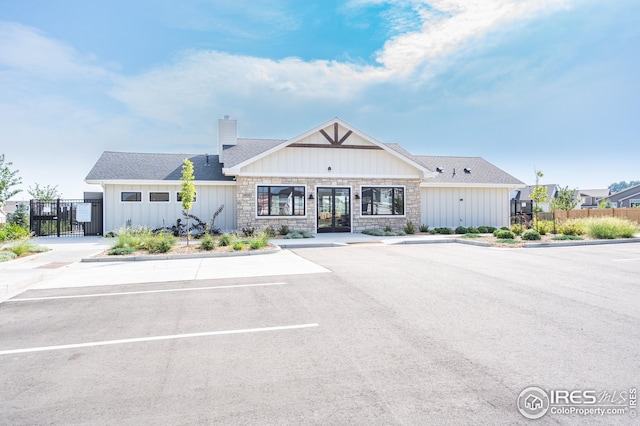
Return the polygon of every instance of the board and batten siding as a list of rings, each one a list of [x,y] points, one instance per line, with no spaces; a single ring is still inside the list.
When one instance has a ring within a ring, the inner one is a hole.
[[[456,228],[458,226],[492,226],[496,227],[509,226],[509,189],[505,188],[459,187],[421,187],[421,224],[427,225],[431,228],[442,227]]]
[[[131,227],[144,226],[154,229],[163,226],[163,219],[166,226],[174,226],[178,218],[183,219],[181,202],[177,201],[177,193],[181,190],[181,185],[137,185],[105,184],[104,189],[104,216],[105,220],[104,227],[105,232],[115,231],[124,226],[130,221]],[[231,231],[236,229],[236,187],[232,185],[199,185],[195,183],[197,198],[189,212],[204,221],[208,222],[221,205],[226,206],[216,219],[215,226],[223,231]],[[122,191],[131,192],[142,192],[142,202],[121,202],[121,195]],[[149,192],[169,192],[169,202],[149,202]]]
[[[243,167],[242,174],[247,176],[272,175],[325,176],[329,173],[338,177],[349,177],[362,176],[366,177],[381,176],[418,177],[420,172],[415,168],[385,151],[377,149],[364,149],[332,148],[327,146],[326,148],[315,148],[287,147],[255,162]],[[331,166],[331,171],[327,170]]]

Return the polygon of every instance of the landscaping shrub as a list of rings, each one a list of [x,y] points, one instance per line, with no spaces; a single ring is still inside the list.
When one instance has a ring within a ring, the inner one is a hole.
[[[429,226],[427,225],[422,224],[421,226],[420,224],[419,231],[425,233],[429,232]]]
[[[403,231],[407,234],[415,234],[416,228],[415,230],[415,226],[410,220],[403,229]]]
[[[286,225],[281,225],[278,231],[279,235],[285,236],[285,235],[289,234],[290,230],[288,226]]]
[[[135,249],[131,247],[114,247],[107,253],[110,255],[124,255],[133,254],[135,251]]]
[[[492,226],[487,226],[486,229],[487,229],[487,233],[492,233],[497,230],[496,229],[496,228]]]
[[[384,233],[393,232],[392,228],[388,225],[386,226],[385,227],[383,231],[386,232]]]
[[[582,235],[586,233],[586,229],[583,223],[576,220],[569,220],[565,222],[560,226],[560,233],[564,235]]]
[[[461,238],[481,238],[481,235],[480,235],[476,233],[468,233],[463,235],[462,234]]]
[[[540,233],[532,229],[531,229],[524,231],[521,237],[524,240],[539,240],[542,238],[541,237]]]
[[[374,236],[384,236],[385,234],[385,232],[381,230],[375,229],[366,229],[361,232],[364,234]]]
[[[149,253],[165,253],[169,252],[174,245],[176,241],[172,235],[156,235],[145,240],[144,247]]]
[[[584,238],[579,236],[569,235],[559,235],[552,238],[552,240],[557,240],[555,241],[564,240],[583,240]]]
[[[513,234],[517,235],[521,235],[524,229],[523,225],[519,224],[515,224],[511,226],[510,231],[514,233]]]
[[[234,251],[242,251],[244,248],[244,244],[240,241],[236,241],[233,245],[232,247]]]
[[[225,246],[231,246],[235,239],[235,236],[231,234],[225,233],[219,238],[219,245],[224,247]]]
[[[250,237],[254,236],[255,232],[255,228],[251,227],[244,228],[243,226],[242,231],[242,233],[244,237]]]
[[[261,233],[253,238],[249,243],[251,249],[256,250],[267,246],[269,242],[269,238],[267,234],[265,233]]]
[[[468,227],[467,229],[467,233],[470,234],[475,234],[479,233],[479,229],[474,227]]]
[[[274,228],[272,226],[269,226],[265,229],[264,233],[270,238],[274,238],[276,236],[276,232]]]
[[[545,235],[548,233],[553,233],[554,231],[554,221],[548,220],[539,220],[534,224],[533,228],[537,230],[540,234],[541,235]]]
[[[489,233],[494,231],[489,231],[489,227],[485,226],[479,226],[477,229],[477,233]]]
[[[599,218],[592,218],[584,221],[584,225],[586,228],[586,232],[590,237],[600,239],[632,238],[638,230],[638,225],[634,222],[624,219],[613,217],[603,217]]]
[[[209,251],[215,249],[216,241],[211,235],[207,234],[201,239],[200,246],[201,249]]]
[[[17,257],[13,252],[9,251],[0,251],[0,262],[3,262],[15,259]]]
[[[5,248],[5,250],[14,253],[18,257],[19,257],[27,253],[34,253],[45,252],[50,250],[44,247],[36,245],[28,241],[24,240],[19,242],[18,242],[9,246]]]
[[[444,227],[438,227],[440,228],[435,228],[435,231],[440,234],[452,234],[453,232],[454,231],[450,228]]]
[[[30,236],[30,231],[22,226],[15,224],[5,224],[0,230],[0,241],[9,241],[27,238]]]
[[[147,239],[153,236],[152,232],[148,228],[142,227],[134,229],[128,227],[122,228],[118,231],[115,243],[113,244],[112,248],[123,248],[130,247],[136,250],[143,249]]]
[[[292,231],[285,235],[284,239],[300,239],[304,238],[303,234],[301,232],[297,231]]]
[[[512,231],[503,229],[498,230],[494,231],[494,236],[499,239],[515,239],[515,235]]]
[[[11,225],[16,225],[28,231],[30,224],[29,214],[27,204],[23,203],[19,203],[16,207],[16,210],[12,213],[7,215],[7,223]]]
[[[462,226],[458,226],[457,228],[456,226],[455,233],[458,234],[464,234],[468,233],[468,231],[466,227]]]

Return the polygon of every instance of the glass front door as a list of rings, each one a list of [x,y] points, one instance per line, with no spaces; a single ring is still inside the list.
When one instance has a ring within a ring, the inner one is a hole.
[[[350,188],[317,188],[317,207],[318,233],[325,232],[351,232],[351,216],[350,193]]]

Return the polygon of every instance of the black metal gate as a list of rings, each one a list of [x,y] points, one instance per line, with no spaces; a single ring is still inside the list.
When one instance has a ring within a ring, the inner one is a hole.
[[[82,236],[103,235],[103,218],[102,199],[69,200],[58,199],[49,201],[41,200],[30,200],[30,227],[32,232],[38,236],[55,236],[59,237],[72,236]]]

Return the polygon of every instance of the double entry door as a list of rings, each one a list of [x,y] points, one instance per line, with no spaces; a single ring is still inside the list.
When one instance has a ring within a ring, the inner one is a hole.
[[[350,188],[317,187],[317,233],[340,232],[351,232],[351,205]]]

